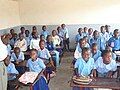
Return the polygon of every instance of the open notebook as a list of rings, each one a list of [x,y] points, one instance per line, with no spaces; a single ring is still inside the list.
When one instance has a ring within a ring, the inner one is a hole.
[[[25,72],[19,79],[20,82],[24,84],[33,83],[34,83],[34,82],[36,79],[39,73],[35,72]]]

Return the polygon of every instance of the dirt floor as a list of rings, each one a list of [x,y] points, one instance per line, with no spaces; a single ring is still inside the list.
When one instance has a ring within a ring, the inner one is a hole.
[[[61,61],[61,63],[60,67],[57,68],[57,73],[56,77],[52,78],[49,84],[50,90],[71,90],[70,84],[68,83],[71,78],[73,71],[73,69],[71,67],[71,63],[73,59],[73,53],[69,52],[65,52]]]

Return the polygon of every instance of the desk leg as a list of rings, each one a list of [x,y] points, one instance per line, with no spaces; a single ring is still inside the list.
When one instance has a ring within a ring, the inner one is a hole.
[[[30,86],[30,90],[33,90],[33,86],[31,84]]]

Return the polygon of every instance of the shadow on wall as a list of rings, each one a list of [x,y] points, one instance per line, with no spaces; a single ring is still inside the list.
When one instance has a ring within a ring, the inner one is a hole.
[[[78,34],[77,30],[78,32],[78,28],[82,27],[81,28],[87,27],[89,28],[93,28],[93,30],[97,30],[100,31],[100,26],[105,25],[105,24],[74,24],[76,25],[72,24],[70,25],[66,25],[68,29],[69,33],[70,43],[70,47],[71,49],[75,49],[76,44],[75,43],[75,35]],[[33,26],[36,26],[39,33],[40,34],[42,30],[41,27],[42,29],[42,25],[23,25],[19,26],[9,28],[0,30],[0,35],[7,33],[9,33],[9,30],[12,28],[14,29],[16,33],[19,33],[20,31],[20,27],[23,27],[21,26],[25,27],[27,31],[28,30],[31,31]],[[52,30],[56,30],[56,28],[60,25],[47,25],[47,30],[51,33]],[[119,29],[120,27],[120,25],[118,24],[106,24],[112,26],[110,28],[111,33],[114,29]]]

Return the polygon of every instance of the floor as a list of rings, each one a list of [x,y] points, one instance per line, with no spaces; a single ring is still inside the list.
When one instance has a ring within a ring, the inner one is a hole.
[[[65,52],[61,61],[61,64],[59,68],[58,66],[57,73],[56,77],[52,78],[49,84],[50,90],[71,90],[70,86],[69,81],[71,78],[73,71],[73,69],[71,67],[71,63],[73,59],[73,53],[69,52],[65,53],[67,52]]]

